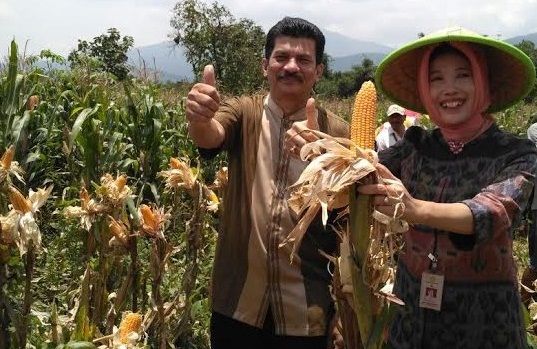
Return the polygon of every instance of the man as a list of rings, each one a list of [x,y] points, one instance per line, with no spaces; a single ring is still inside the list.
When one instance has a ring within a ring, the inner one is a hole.
[[[334,308],[329,289],[331,278],[327,270],[327,260],[319,254],[319,249],[330,254],[335,253],[337,240],[334,232],[323,228],[319,216],[310,226],[292,263],[290,263],[291,245],[279,246],[297,222],[299,217],[287,206],[288,193],[286,189],[297,180],[307,164],[298,157],[301,146],[315,139],[315,135],[302,131],[305,127],[341,137],[348,136],[348,125],[331,113],[316,107],[311,95],[313,87],[323,74],[324,35],[316,26],[302,19],[285,17],[268,31],[261,68],[270,88],[267,96],[244,96],[233,98],[221,104],[212,66],[205,67],[202,83],[195,84],[187,96],[186,111],[190,136],[199,148],[201,154],[208,157],[224,150],[228,155],[228,185],[226,189],[222,219],[219,229],[212,284],[211,345],[213,349],[228,348],[326,348]]]
[[[403,138],[404,132],[406,131],[406,127],[404,123],[406,118],[405,109],[395,104],[389,106],[387,112],[388,122],[383,125],[375,140],[376,150],[380,151],[388,148]]]

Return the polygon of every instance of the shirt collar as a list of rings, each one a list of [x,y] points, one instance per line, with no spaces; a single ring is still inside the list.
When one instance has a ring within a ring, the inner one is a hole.
[[[284,119],[284,111],[272,98],[269,93],[265,99],[265,106],[271,114],[277,118]],[[285,118],[292,121],[300,121],[306,119],[305,111],[305,107],[290,115]]]

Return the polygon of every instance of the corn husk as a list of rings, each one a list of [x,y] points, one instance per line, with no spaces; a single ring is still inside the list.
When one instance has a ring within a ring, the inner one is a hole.
[[[390,293],[394,278],[395,263],[393,256],[401,246],[400,233],[408,229],[408,225],[400,219],[402,209],[393,217],[388,217],[373,209],[369,196],[356,194],[356,185],[385,181],[376,174],[375,165],[378,160],[376,153],[370,149],[362,149],[348,139],[332,137],[321,132],[315,132],[320,139],[302,147],[300,157],[311,161],[298,180],[290,188],[289,205],[301,218],[282,245],[291,243],[293,247],[291,258],[298,247],[310,223],[321,209],[323,224],[327,224],[328,211],[348,206],[342,215],[348,219],[349,225],[340,232],[342,246],[340,255],[337,259],[333,287],[343,328],[342,329],[347,348],[380,348],[382,344],[384,328],[390,315],[387,310],[388,300],[402,303]],[[396,203],[401,197],[389,198]]]

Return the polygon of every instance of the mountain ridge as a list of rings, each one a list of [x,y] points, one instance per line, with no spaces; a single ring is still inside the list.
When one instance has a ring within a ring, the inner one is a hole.
[[[128,53],[129,63],[138,69],[145,69],[158,72],[159,80],[163,82],[170,81],[170,82],[183,81],[192,82],[194,78],[191,66],[187,62],[182,47],[176,45],[171,41],[158,43],[144,46],[131,49]],[[325,52],[332,58],[329,64],[330,68],[334,71],[347,71],[356,65],[360,65],[364,58],[371,59],[376,65],[389,53],[396,48],[373,42],[354,39],[338,33],[326,30],[322,30],[326,38]],[[505,41],[512,44],[517,44],[524,40],[533,41],[537,46],[537,32],[519,36],[506,39]]]

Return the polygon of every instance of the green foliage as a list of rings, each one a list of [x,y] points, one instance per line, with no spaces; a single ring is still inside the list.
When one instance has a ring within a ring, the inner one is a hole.
[[[534,42],[526,40],[523,40],[523,41],[516,45],[518,48],[529,56],[535,66],[537,66],[537,49]],[[527,103],[529,103],[534,102],[537,96],[537,79],[533,88],[528,95],[524,100]]]
[[[115,28],[111,28],[107,31],[109,35],[103,34],[94,38],[93,41],[88,42],[85,40],[78,40],[78,47],[69,54],[68,59],[73,67],[91,67],[95,66],[96,68],[110,73],[114,75],[121,81],[126,79],[130,70],[126,64],[128,59],[127,54],[128,50],[132,47],[134,42],[132,37],[128,36],[121,37],[119,31]]]
[[[174,39],[176,43],[184,47],[187,61],[191,64],[193,71],[199,78],[205,65],[213,63],[219,88],[225,93],[236,94],[258,90],[264,82],[260,70],[265,34],[260,26],[255,25],[253,21],[246,19],[236,20],[229,10],[215,2],[210,6],[198,0],[185,0],[176,4],[173,17],[170,23],[174,30]]]
[[[372,60],[365,58],[360,65],[353,66],[350,71],[344,72],[332,72],[329,70],[325,72],[324,76],[315,87],[316,93],[322,98],[329,98],[342,99],[354,96],[364,81],[373,80],[374,72],[376,68]]]
[[[517,135],[523,138],[527,138],[527,129],[534,121],[534,116],[537,115],[537,107],[533,104],[528,104],[522,101],[503,111],[495,113],[493,116],[500,128],[515,135]]]
[[[25,170],[21,192],[54,183],[53,195],[38,214],[45,252],[35,256],[35,268],[29,269],[29,258],[20,256],[17,247],[0,237],[0,287],[3,291],[0,304],[0,348],[19,348],[21,343],[42,348],[55,348],[66,344],[70,340],[93,340],[100,334],[110,334],[124,311],[129,310],[150,314],[155,302],[162,311],[146,328],[148,342],[156,347],[164,341],[182,343],[186,347],[207,348],[209,309],[207,303],[211,261],[214,253],[214,222],[211,214],[201,212],[194,214],[202,205],[204,198],[193,198],[191,194],[166,189],[159,173],[169,168],[168,160],[172,157],[185,159],[196,167],[200,183],[213,180],[215,171],[223,164],[222,159],[208,163],[197,160],[197,150],[187,136],[183,102],[186,89],[182,86],[167,86],[122,82],[105,71],[86,69],[76,69],[68,71],[50,71],[54,78],[43,75],[40,69],[25,71],[19,69],[17,46],[13,41],[10,64],[0,72],[0,154],[8,147],[15,144],[15,159]],[[67,207],[81,204],[79,193],[83,188],[94,198],[102,175],[126,174],[135,198],[117,212],[106,212],[118,219],[124,218],[134,230],[139,228],[136,210],[140,203],[157,205],[172,215],[166,229],[166,247],[161,244],[160,252],[173,251],[165,268],[162,260],[156,260],[151,240],[138,236],[133,237],[134,243],[127,248],[110,244],[111,235],[105,216],[93,221],[91,229],[87,230],[81,221],[69,219],[60,213]],[[3,218],[8,210],[6,197],[0,189],[0,214]],[[43,52],[43,56],[55,63],[62,62],[51,52]],[[27,101],[31,99],[36,102],[30,106]]]

